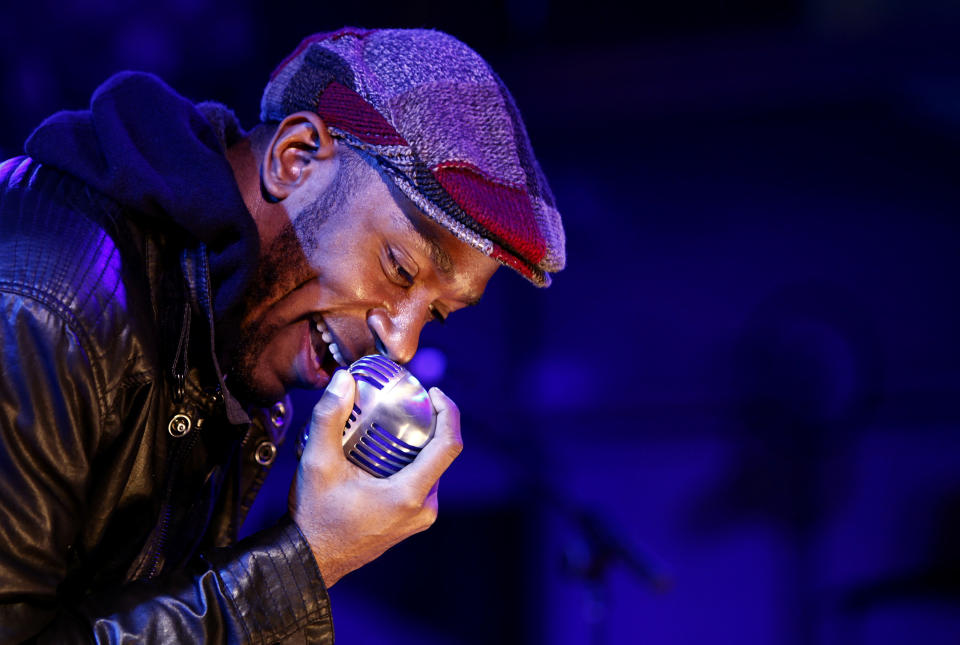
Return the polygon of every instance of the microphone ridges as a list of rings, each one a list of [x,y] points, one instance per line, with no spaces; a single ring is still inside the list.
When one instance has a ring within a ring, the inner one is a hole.
[[[344,453],[351,461],[372,475],[379,477],[388,477],[413,461],[423,446],[432,438],[436,421],[432,405],[425,389],[407,369],[380,355],[369,355],[356,360],[349,368],[357,383],[357,399],[343,436]]]

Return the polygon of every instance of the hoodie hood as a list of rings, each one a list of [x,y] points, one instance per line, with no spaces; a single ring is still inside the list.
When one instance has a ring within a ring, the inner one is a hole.
[[[25,150],[30,157],[71,174],[133,212],[128,217],[144,219],[142,223],[185,231],[184,246],[204,244],[209,252],[215,318],[218,327],[230,328],[236,322],[244,293],[255,272],[260,247],[256,226],[245,206],[231,168],[224,155],[227,145],[243,134],[232,113],[221,106],[195,106],[156,77],[147,73],[125,72],[113,76],[94,92],[89,110],[58,112],[43,122],[26,141]]]

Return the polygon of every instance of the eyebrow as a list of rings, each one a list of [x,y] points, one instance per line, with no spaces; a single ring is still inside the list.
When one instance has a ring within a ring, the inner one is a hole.
[[[420,236],[427,245],[431,259],[438,269],[442,273],[447,277],[452,277],[454,270],[453,262],[449,254],[440,245],[434,233],[428,230],[423,230],[415,224],[411,222],[411,226]]]
[[[408,213],[402,211],[398,214],[394,214],[394,218],[417,236],[426,248],[432,262],[440,273],[447,277],[452,277],[454,270],[453,262],[450,256],[441,246],[434,232],[418,222]]]
[[[451,257],[440,244],[434,231],[416,221],[408,213],[403,213],[400,217],[409,229],[417,235],[426,247],[431,260],[434,265],[441,274],[448,278],[454,277],[454,264]],[[469,298],[462,301],[468,306],[476,306],[480,300],[480,296],[473,298]],[[426,216],[420,215],[424,220]]]

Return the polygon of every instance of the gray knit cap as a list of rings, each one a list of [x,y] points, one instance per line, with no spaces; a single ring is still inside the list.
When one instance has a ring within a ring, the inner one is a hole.
[[[479,55],[450,35],[430,30],[366,30],[347,27],[338,31],[310,36],[272,73],[261,102],[261,121],[279,121],[295,111],[313,110],[323,118],[333,136],[375,157],[385,172],[418,207],[460,239],[517,271],[539,286],[550,284],[550,273],[562,269],[565,262],[564,233],[553,196],[535,158],[523,123],[513,99],[500,79]]]

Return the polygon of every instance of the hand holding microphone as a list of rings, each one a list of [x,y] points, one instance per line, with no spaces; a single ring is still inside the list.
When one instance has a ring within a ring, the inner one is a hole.
[[[327,586],[331,586],[343,575],[376,558],[388,548],[415,533],[426,529],[435,521],[437,513],[437,480],[462,449],[459,425],[459,411],[451,400],[434,387],[419,404],[413,396],[413,405],[387,406],[403,413],[393,418],[385,411],[374,413],[398,384],[388,388],[389,383],[402,374],[385,374],[386,366],[379,365],[378,376],[369,372],[367,376],[384,385],[378,388],[345,370],[336,373],[315,408],[289,499],[290,512],[310,546]],[[349,461],[343,452],[352,442],[355,451],[371,465],[380,468],[385,464],[396,469],[390,476],[367,472]],[[394,439],[365,432],[375,424]],[[397,441],[420,450],[413,455],[397,450],[405,447]],[[430,409],[425,430],[422,423],[424,404]],[[434,428],[432,440],[428,437],[431,424]],[[375,391],[360,395],[369,387]]]

